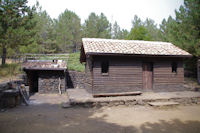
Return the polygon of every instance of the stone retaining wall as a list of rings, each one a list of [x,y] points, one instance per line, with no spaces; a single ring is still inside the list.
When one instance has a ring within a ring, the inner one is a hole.
[[[1,93],[0,100],[0,108],[11,108],[21,104],[22,102],[22,98],[18,90],[14,89],[9,89],[11,90],[6,90]]]
[[[85,88],[84,81],[85,83],[85,73],[83,72],[72,71],[68,71],[66,75],[67,77],[67,88],[81,88],[81,89]]]
[[[4,83],[0,83],[0,109],[3,108],[9,108],[14,107],[21,104],[22,102],[22,98],[19,92],[16,88],[17,87],[17,83],[20,83],[24,81],[18,80],[17,81],[13,81]]]
[[[87,76],[86,77],[85,72],[69,71],[67,73],[66,71],[67,86],[67,88],[73,88],[84,89],[88,91],[89,92],[91,92],[90,85],[89,83],[88,85],[88,80],[89,80]]]

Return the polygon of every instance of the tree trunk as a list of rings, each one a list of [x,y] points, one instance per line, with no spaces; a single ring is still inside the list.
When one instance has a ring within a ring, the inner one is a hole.
[[[5,65],[6,63],[6,57],[7,51],[5,47],[4,46],[2,50],[3,50],[2,54],[3,52],[2,57],[2,65]]]
[[[73,47],[72,51],[73,53],[77,52],[77,46],[76,42],[73,41]]]

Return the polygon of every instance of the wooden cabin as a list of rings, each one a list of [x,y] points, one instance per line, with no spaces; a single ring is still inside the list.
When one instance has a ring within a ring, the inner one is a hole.
[[[99,39],[93,38],[83,38],[82,41],[83,43],[81,49],[80,62],[83,63],[85,62],[85,71],[87,79],[87,82],[89,86],[88,91],[95,96],[106,94],[106,95],[111,94],[123,93],[141,91],[179,91],[184,90],[183,84],[184,80],[184,76],[183,59],[185,58],[192,57],[192,55],[185,51],[177,47],[171,43],[165,42],[144,41],[130,40]]]

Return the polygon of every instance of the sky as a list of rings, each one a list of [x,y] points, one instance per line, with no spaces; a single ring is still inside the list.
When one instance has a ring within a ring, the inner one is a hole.
[[[104,14],[111,23],[117,22],[120,26],[120,27],[125,29],[130,30],[132,26],[132,21],[135,15],[139,16],[143,21],[147,18],[150,18],[154,20],[157,25],[161,24],[161,23],[164,18],[166,19],[171,15],[174,19],[175,17],[175,9],[179,9],[180,5],[183,5],[183,0],[38,0],[43,10],[46,10],[49,15],[53,18],[57,19],[59,15],[67,9],[76,13],[81,19],[81,23],[85,23],[84,22],[88,17],[91,12],[94,12],[99,15],[102,11]],[[33,6],[36,2],[36,0],[28,0],[28,5]]]

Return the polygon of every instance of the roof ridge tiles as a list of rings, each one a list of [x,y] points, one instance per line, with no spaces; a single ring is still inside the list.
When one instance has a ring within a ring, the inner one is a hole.
[[[124,43],[132,43],[130,42],[135,43],[141,43],[154,44],[158,43],[159,44],[172,44],[173,46],[173,44],[169,42],[157,41],[152,41],[138,40],[125,40],[115,39],[111,39],[97,38],[82,38],[82,41],[86,41],[97,42],[105,41],[103,42],[113,42],[117,43],[115,42],[121,43],[119,42]]]

